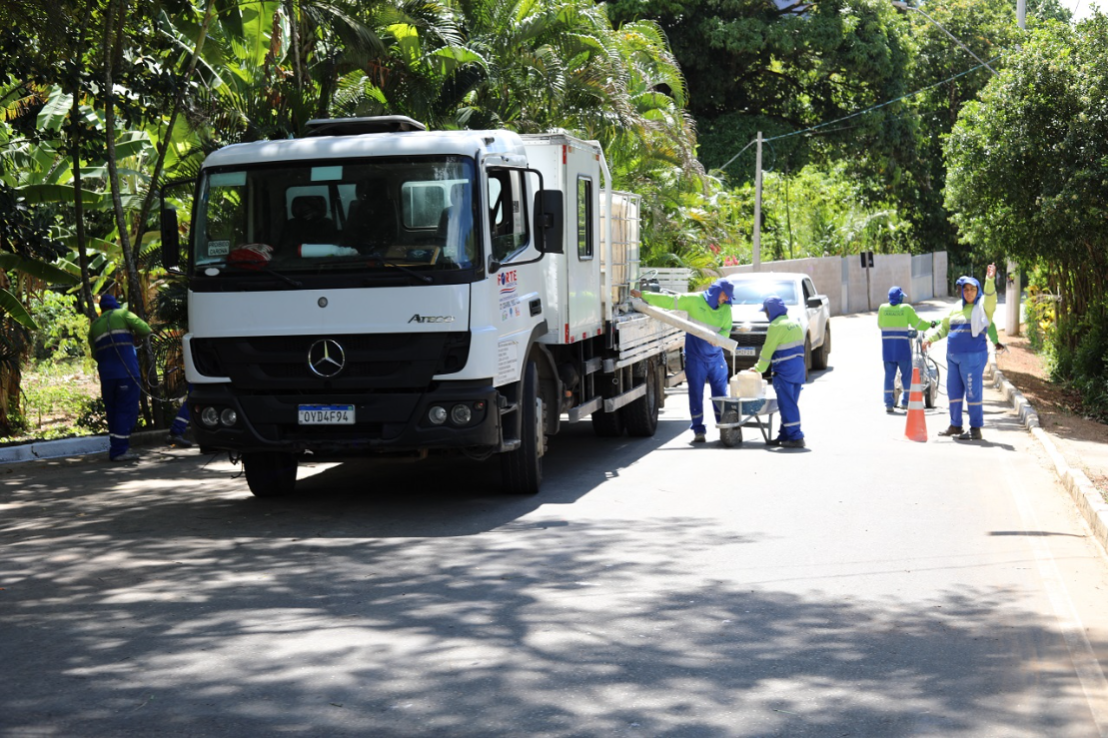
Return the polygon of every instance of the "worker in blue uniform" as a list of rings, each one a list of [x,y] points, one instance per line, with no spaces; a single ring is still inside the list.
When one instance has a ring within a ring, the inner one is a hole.
[[[178,447],[187,448],[193,446],[192,442],[184,436],[190,421],[190,414],[187,395],[185,399],[181,404],[179,410],[170,427],[168,440],[171,445]]]
[[[880,307],[878,313],[878,323],[882,336],[882,353],[885,373],[884,378],[884,402],[887,413],[892,413],[897,404],[894,386],[898,368],[902,378],[903,396],[901,400],[901,407],[907,407],[912,379],[912,354],[911,339],[913,332],[925,330],[933,326],[932,322],[920,319],[911,306],[904,302],[904,291],[898,286],[892,286],[888,292],[888,302]]]
[[[151,332],[149,325],[134,314],[122,308],[114,296],[105,293],[99,300],[101,315],[90,325],[89,342],[98,365],[103,401],[105,405],[109,430],[109,459],[125,463],[139,458],[128,450],[130,435],[138,419],[140,392],[140,374],[134,340],[147,337]]]
[[[705,383],[710,385],[713,398],[726,396],[728,388],[728,367],[721,348],[687,332],[685,342],[685,369],[694,444],[706,442],[703,401]],[[629,294],[659,308],[685,311],[690,321],[699,323],[725,337],[729,337],[732,325],[731,303],[733,299],[734,285],[720,278],[702,292],[675,295],[634,290]],[[718,409],[714,409],[718,424]]]
[[[951,436],[963,441],[982,439],[983,415],[983,372],[988,360],[987,330],[996,307],[995,265],[990,264],[987,269],[984,290],[976,278],[966,275],[959,277],[956,286],[962,298],[961,302],[937,327],[926,334],[923,344],[925,351],[932,343],[947,337],[947,393],[949,405],[950,425],[940,436]],[[969,415],[970,429],[966,432],[963,426],[963,402]]]
[[[763,310],[770,322],[765,342],[759,360],[752,369],[746,370],[759,376],[772,366],[773,372],[773,385],[777,398],[780,415],[779,436],[766,445],[788,448],[804,448],[806,444],[802,430],[798,401],[806,376],[804,331],[799,321],[788,316],[785,304],[779,296],[771,295],[763,300]]]

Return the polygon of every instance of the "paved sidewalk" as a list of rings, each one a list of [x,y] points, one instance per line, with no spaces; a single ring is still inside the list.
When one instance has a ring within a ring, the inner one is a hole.
[[[0,464],[8,464],[43,460],[102,455],[106,462],[109,446],[109,439],[106,435],[76,437],[46,441],[32,442],[25,444],[0,447]],[[136,449],[157,446],[168,446],[168,430],[151,430],[131,433],[131,448]]]

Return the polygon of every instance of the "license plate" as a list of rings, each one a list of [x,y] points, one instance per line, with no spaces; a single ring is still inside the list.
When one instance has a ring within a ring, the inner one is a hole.
[[[756,356],[757,352],[756,348],[752,347],[737,347],[734,353],[738,356]]]
[[[300,405],[298,409],[299,413],[298,425],[353,425],[355,421],[355,405]]]

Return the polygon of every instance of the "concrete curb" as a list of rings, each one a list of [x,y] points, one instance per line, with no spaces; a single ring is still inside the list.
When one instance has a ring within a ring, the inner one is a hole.
[[[1012,405],[1021,422],[1039,442],[1053,463],[1059,479],[1070,494],[1076,506],[1104,551],[1108,555],[1108,504],[1084,471],[1071,468],[1057,448],[1049,434],[1041,428],[1038,414],[1018,389],[1013,386],[996,367],[995,360],[990,360],[987,370],[990,380]]]
[[[58,459],[99,454],[107,454],[109,447],[109,436],[99,435],[36,442],[0,448],[0,464],[29,462],[37,460]],[[154,430],[131,433],[131,444],[132,448],[162,445],[167,440],[168,430]]]

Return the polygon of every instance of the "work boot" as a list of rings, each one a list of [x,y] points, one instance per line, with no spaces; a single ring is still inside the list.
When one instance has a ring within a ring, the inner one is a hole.
[[[946,430],[939,432],[939,436],[947,436],[947,437],[960,435],[965,432],[963,426],[958,426],[950,425]]]
[[[806,446],[805,442],[803,438],[799,439],[782,440],[779,445],[783,448],[805,448]]]
[[[765,442],[765,446],[770,447],[780,447],[782,444],[782,440],[778,438],[774,438]]]
[[[887,406],[885,410],[887,414],[893,414],[895,410],[895,406]]]
[[[693,443],[706,443],[706,435],[703,433],[695,433],[693,440]]]
[[[111,462],[124,463],[136,462],[140,460],[140,456],[130,451],[126,451],[121,454],[110,458]]]
[[[958,435],[957,439],[962,441],[975,440],[982,440],[982,433],[980,428],[976,427],[971,427],[969,432]]]
[[[168,438],[168,443],[172,446],[184,448],[188,448],[193,446],[193,443],[180,434],[170,434]]]

